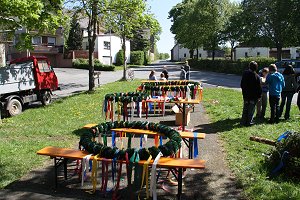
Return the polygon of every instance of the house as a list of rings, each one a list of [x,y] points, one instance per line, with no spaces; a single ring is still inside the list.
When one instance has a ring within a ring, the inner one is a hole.
[[[188,49],[177,43],[171,50],[171,60],[174,61],[184,61],[190,58],[191,58],[190,54],[189,49]],[[213,53],[212,52],[211,50],[205,50],[202,48],[198,48],[198,51],[196,50],[194,50],[194,54],[192,57],[195,58],[204,59],[211,58]],[[224,57],[225,53],[223,50],[215,50],[215,57]],[[198,52],[198,56],[197,55]]]
[[[121,38],[110,31],[105,33],[103,28],[99,25],[97,28],[97,38],[96,36],[94,55],[101,63],[105,64],[110,65],[117,62],[116,61],[117,54],[122,48],[122,43]],[[82,30],[83,40],[82,45],[82,49],[86,51],[88,50],[88,31],[87,33],[88,19],[84,18],[79,21],[80,26]],[[126,40],[125,44],[126,48],[126,53],[127,63],[130,63],[130,41]]]
[[[174,61],[184,61],[190,58],[190,54],[189,49],[188,49],[177,43],[171,50],[171,60]],[[199,48],[198,51],[199,58],[208,58],[208,52],[202,48]],[[193,57],[197,57],[197,51],[194,51],[194,53]]]
[[[113,34],[100,34],[99,36],[98,34],[95,43],[95,58],[99,59],[100,62],[107,65],[111,65],[112,63],[116,63],[116,60],[117,54],[122,48],[121,38],[120,37]],[[126,39],[126,51],[127,63],[131,62],[130,61],[130,41]],[[82,46],[83,46],[83,50],[88,50],[88,38],[84,36]]]
[[[276,48],[260,47],[252,47],[242,46],[238,46],[234,48],[234,60],[238,60],[239,59],[249,57],[272,57],[276,58],[277,56],[277,50]],[[300,48],[298,47],[289,47],[287,48],[283,48],[282,51],[282,58],[285,59],[296,59],[300,58],[299,53],[300,52]]]
[[[63,48],[64,44],[63,29],[64,28],[60,27],[52,34],[48,33],[42,34],[38,34],[34,31],[30,31],[29,33],[33,36],[32,39],[33,50],[28,50],[20,51],[15,48],[15,46],[18,42],[18,41],[20,34],[25,33],[27,32],[26,28],[22,28],[16,31],[15,34],[14,40],[12,44],[8,46],[8,48],[6,51],[6,58],[7,60],[11,60],[22,57],[29,56],[47,56],[51,63],[51,66],[55,67],[59,67],[60,66],[60,62],[63,58]]]

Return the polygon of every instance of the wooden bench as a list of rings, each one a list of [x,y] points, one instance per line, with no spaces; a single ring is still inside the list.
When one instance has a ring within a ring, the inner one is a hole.
[[[58,168],[63,162],[64,166],[64,172],[65,178],[66,180],[67,167],[67,163],[68,159],[79,160],[77,159],[81,159],[90,154],[86,151],[83,151],[75,149],[55,147],[51,146],[49,146],[37,151],[38,156],[39,155],[50,156],[51,159],[54,159],[55,181],[55,186],[57,189],[57,172]],[[178,178],[178,191],[177,198],[181,200],[182,188],[182,175],[183,169],[190,168],[200,169],[204,169],[205,167],[205,162],[206,161],[197,159],[175,158],[168,158],[162,157],[159,161],[157,165],[157,167],[172,169],[177,169],[178,173],[177,180]],[[110,159],[107,159],[101,158],[97,158],[98,162],[104,160],[106,161]],[[138,162],[139,165],[143,165],[146,161],[143,160]],[[95,157],[91,156],[90,160],[95,159],[93,158]],[[150,166],[153,162],[153,159],[149,164]],[[121,162],[126,162],[124,161],[118,161]]]

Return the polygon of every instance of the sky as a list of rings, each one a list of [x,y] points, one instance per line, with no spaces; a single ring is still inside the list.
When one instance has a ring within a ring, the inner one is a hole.
[[[160,36],[160,40],[157,43],[158,51],[161,53],[169,53],[170,55],[170,50],[173,48],[174,44],[174,35],[170,32],[170,28],[172,24],[170,20],[169,18],[168,20],[168,13],[171,9],[174,6],[178,3],[182,2],[182,0],[148,0],[147,2],[149,6],[151,11],[159,22],[162,28],[162,32]],[[235,2],[240,2],[240,0],[231,0]]]

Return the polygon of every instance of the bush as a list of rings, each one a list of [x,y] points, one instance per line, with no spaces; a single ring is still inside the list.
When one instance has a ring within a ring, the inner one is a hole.
[[[132,51],[130,55],[130,58],[131,64],[138,65],[143,65],[144,63],[144,52],[142,51]]]
[[[259,70],[265,67],[268,67],[270,64],[275,63],[276,59],[274,58],[256,57],[254,58],[247,58],[239,59],[238,61],[224,60],[208,60],[210,59],[194,60],[196,59],[189,60],[189,65],[193,68],[204,70],[217,72],[234,74],[241,75],[245,69],[248,69],[248,64],[253,60],[257,62],[259,66]]]
[[[120,66],[124,64],[124,52],[123,54],[124,51],[123,50],[119,50],[119,51],[116,56],[116,61],[115,65]]]
[[[101,71],[113,71],[115,70],[115,66],[105,65],[101,63],[98,59],[95,59],[94,62],[94,70]],[[89,69],[89,66],[88,59],[85,59],[80,58],[73,60],[73,67],[79,69]]]

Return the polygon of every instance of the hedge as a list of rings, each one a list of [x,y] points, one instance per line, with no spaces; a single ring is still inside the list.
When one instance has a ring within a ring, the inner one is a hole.
[[[143,65],[144,63],[144,52],[142,51],[132,51],[130,54],[130,63],[134,65]]]
[[[98,59],[95,59],[94,62],[95,63],[94,66],[94,70],[101,71],[113,71],[115,70],[115,66],[105,65],[101,63]],[[89,69],[88,59],[84,59],[81,58],[73,60],[73,64],[72,62],[74,68],[81,69]]]
[[[189,65],[193,68],[210,71],[225,73],[241,75],[245,69],[248,69],[248,64],[253,60],[257,62],[259,67],[259,70],[265,67],[268,67],[270,64],[275,63],[276,59],[275,58],[257,57],[252,57],[247,58],[244,58],[237,61],[225,60],[211,60],[207,59],[197,60],[193,59],[189,60]]]

